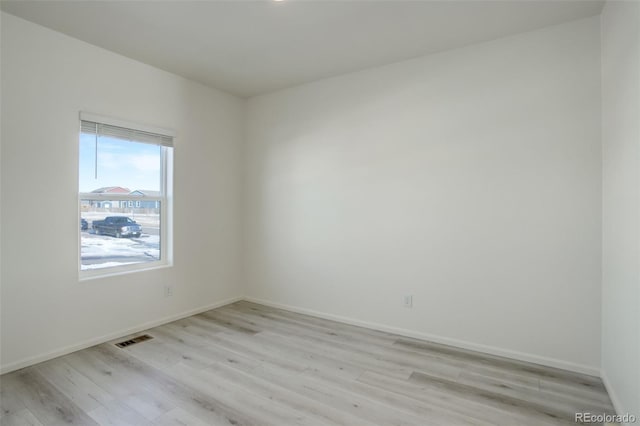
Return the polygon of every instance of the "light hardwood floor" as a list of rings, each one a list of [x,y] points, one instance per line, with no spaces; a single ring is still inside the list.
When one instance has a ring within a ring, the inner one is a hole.
[[[320,319],[246,302],[239,302],[149,330],[153,339],[121,349],[109,342],[5,375],[0,377],[2,425],[187,425],[437,425],[574,425],[574,412],[613,413],[611,402],[599,378],[478,353]]]

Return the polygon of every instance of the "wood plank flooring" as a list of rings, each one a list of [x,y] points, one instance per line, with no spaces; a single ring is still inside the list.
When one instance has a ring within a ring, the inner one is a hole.
[[[565,425],[574,424],[575,412],[614,413],[611,402],[599,378],[478,353],[325,320],[247,302],[240,302],[148,330],[153,339],[120,349],[114,345],[119,339],[8,374],[0,377],[1,425],[163,425]]]

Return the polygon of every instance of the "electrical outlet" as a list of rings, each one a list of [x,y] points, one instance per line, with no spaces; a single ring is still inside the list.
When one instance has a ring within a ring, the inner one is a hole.
[[[403,306],[407,308],[412,308],[412,295],[405,295],[403,301]]]
[[[164,293],[165,297],[171,297],[173,294],[173,287],[170,285],[166,285],[164,289],[165,290]]]

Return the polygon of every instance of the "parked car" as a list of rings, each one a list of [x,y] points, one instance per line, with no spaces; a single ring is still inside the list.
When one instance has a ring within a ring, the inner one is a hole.
[[[83,230],[87,230],[88,228],[88,223],[86,219],[82,218],[80,220],[80,229]]]
[[[140,237],[141,233],[141,226],[139,225],[129,217],[121,216],[110,216],[102,220],[94,220],[92,223],[92,227],[95,233],[99,235],[111,235],[117,238],[126,237]]]

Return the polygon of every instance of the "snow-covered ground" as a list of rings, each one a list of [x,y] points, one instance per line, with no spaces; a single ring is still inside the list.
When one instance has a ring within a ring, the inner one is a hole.
[[[81,235],[81,269],[83,270],[109,267],[160,260],[160,239],[158,235],[150,235],[144,234],[138,238],[118,238],[96,235],[88,231],[83,231]]]

